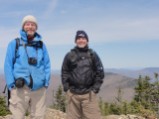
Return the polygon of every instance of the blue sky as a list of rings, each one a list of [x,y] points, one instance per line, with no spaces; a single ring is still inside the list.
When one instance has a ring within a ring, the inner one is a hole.
[[[89,37],[89,46],[97,52],[101,58],[102,61],[105,68],[136,68],[155,67],[159,67],[159,54],[158,56],[159,48],[159,0],[12,0],[0,0],[0,13],[1,11],[0,20],[0,58],[1,60],[0,65],[0,69],[3,69],[4,60],[7,46],[10,41],[19,36],[19,32],[21,28],[21,23],[24,16],[29,14],[33,15],[37,18],[38,22],[38,32],[42,35],[44,43],[46,44],[49,52],[52,66],[52,69],[60,69],[63,59],[65,55],[70,49],[74,47],[74,40],[75,34],[77,30],[81,29],[86,31]]]

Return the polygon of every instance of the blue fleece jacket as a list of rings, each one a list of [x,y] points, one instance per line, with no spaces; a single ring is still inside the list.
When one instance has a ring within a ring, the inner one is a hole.
[[[27,46],[25,50],[25,47],[22,45],[20,45],[16,54],[15,53],[16,45],[16,41],[14,38],[9,44],[7,50],[4,66],[5,78],[7,85],[10,91],[15,85],[15,80],[19,78],[24,78],[25,82],[26,83],[24,84],[29,86],[30,82],[30,75],[32,76],[33,82],[33,86],[31,90],[36,90],[45,86],[46,87],[48,87],[51,73],[51,69],[49,56],[45,45],[43,42],[43,48],[36,48],[31,46]],[[20,38],[20,44],[27,44],[27,34],[22,29],[20,32],[21,37]],[[37,59],[37,64],[35,65],[30,65],[28,62],[28,57],[34,57]],[[41,37],[37,32],[32,42],[40,41],[42,39]],[[27,54],[26,52],[27,49]],[[15,60],[15,64],[14,62]],[[27,55],[28,53],[28,56]]]

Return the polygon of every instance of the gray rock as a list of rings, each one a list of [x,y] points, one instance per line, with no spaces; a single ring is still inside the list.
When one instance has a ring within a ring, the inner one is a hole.
[[[46,111],[45,119],[65,119],[66,117],[66,113],[64,113],[58,110],[48,108]],[[139,116],[131,115],[111,115],[103,117],[103,119],[146,119],[144,118]],[[0,116],[0,119],[11,119],[11,115],[6,115],[8,116],[2,116],[4,117]],[[28,116],[24,119],[30,119],[30,116]],[[155,119],[154,117],[153,119]]]

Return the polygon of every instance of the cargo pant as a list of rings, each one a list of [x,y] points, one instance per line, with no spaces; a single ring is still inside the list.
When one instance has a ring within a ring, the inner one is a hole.
[[[23,86],[25,87],[19,89],[17,88],[12,89],[11,92],[10,104],[9,108],[11,112],[13,117],[11,118],[14,119],[25,119],[25,115],[27,110],[30,109],[29,111],[30,115],[30,118],[33,119],[44,119],[45,112],[46,108],[46,88],[44,87],[40,89],[35,91],[31,91],[27,86]]]
[[[67,119],[102,119],[98,103],[97,98],[95,93],[91,91],[90,93],[84,94],[82,95],[74,94],[69,91],[67,91],[67,102],[68,100],[66,109],[67,115]]]

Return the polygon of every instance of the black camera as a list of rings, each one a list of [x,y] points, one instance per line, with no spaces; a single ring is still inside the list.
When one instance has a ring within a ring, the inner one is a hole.
[[[22,88],[24,86],[25,82],[24,83],[24,78],[20,78],[22,77],[18,78],[15,80],[15,86],[18,88]]]
[[[28,58],[28,63],[31,65],[36,65],[37,63],[37,59],[33,57],[29,57],[31,58]]]

